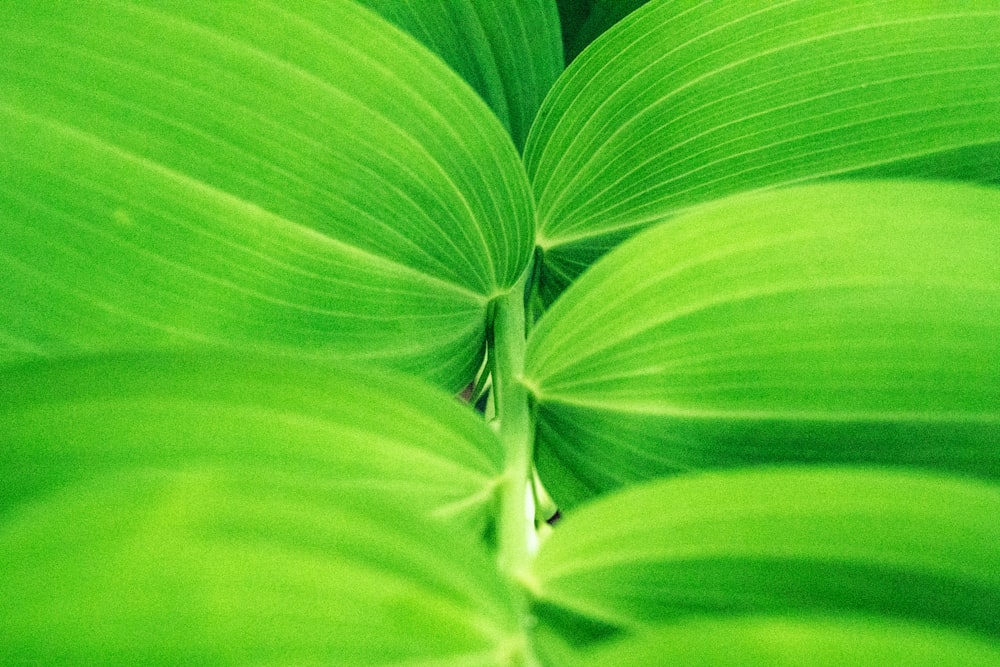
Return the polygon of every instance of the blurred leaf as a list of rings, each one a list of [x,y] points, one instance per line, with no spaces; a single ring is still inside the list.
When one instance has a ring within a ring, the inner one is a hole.
[[[997,0],[970,0],[962,4],[884,0],[845,3],[840,0],[705,2],[698,0],[663,0],[648,4],[599,38],[560,79],[540,111],[524,153],[538,203],[539,244],[545,253],[544,295],[550,300],[601,254],[648,224],[690,206],[732,193],[863,171],[870,175],[915,175],[995,181],[1000,177],[1000,20]]]
[[[560,28],[567,64],[573,59],[569,57],[571,47],[578,33],[584,24],[590,12],[594,0],[556,0],[560,23]]]
[[[934,467],[994,477],[1000,475],[1000,264],[1000,190],[968,185],[872,181],[807,186],[733,198],[692,212],[646,232],[612,253],[585,274],[538,323],[528,343],[526,379],[539,404],[539,473],[554,498],[564,507],[600,491],[638,480],[699,468],[785,461],[870,462]]]
[[[88,1],[71,3],[17,3],[5,5],[0,31],[0,269],[5,277],[0,299],[0,361],[53,352],[198,344],[310,348],[402,367],[455,390],[470,380],[480,361],[488,300],[512,286],[531,254],[533,217],[529,188],[511,141],[480,100],[438,59],[375,15],[347,0],[274,2]]]
[[[568,65],[592,42],[614,25],[636,9],[645,4],[649,0],[567,0],[558,4],[569,23],[564,29],[565,59]]]
[[[186,468],[153,466],[81,480],[8,509],[0,517],[0,585],[0,660],[3,664],[146,665],[326,665],[507,665],[524,647],[511,597],[490,560],[474,545],[391,505],[322,502],[291,490],[259,484],[255,470],[225,475],[210,467],[194,465]]]
[[[1000,663],[1000,647],[972,636],[935,627],[870,619],[826,617],[802,618],[757,617],[734,619],[710,618],[663,627],[630,638],[594,652],[584,659],[574,655],[572,662],[558,663],[583,667],[632,667],[670,665],[684,665],[688,667],[793,667],[843,667],[847,665],[896,665],[910,667],[994,667]]]
[[[0,374],[0,451],[0,513],[13,512],[19,505],[85,478],[150,470],[184,470],[223,478],[228,474],[249,478],[256,487],[274,487],[288,494],[334,504],[348,491],[402,503],[413,512],[450,520],[453,526],[482,533],[493,511],[494,491],[503,473],[502,455],[497,437],[470,411],[443,392],[395,373],[364,371],[339,363],[288,356],[165,353],[72,359],[7,367]]]
[[[517,148],[522,149],[531,124],[546,93],[564,68],[556,0],[508,0],[500,4],[494,0],[406,0],[358,0],[408,32],[437,54],[472,86],[488,104],[511,133]]]
[[[747,470],[686,476],[637,486],[599,499],[568,514],[542,547],[532,567],[532,589],[539,600],[624,627],[643,627],[703,614],[765,614],[788,615],[859,612],[935,623],[1000,636],[1000,486],[921,472],[805,467]]]

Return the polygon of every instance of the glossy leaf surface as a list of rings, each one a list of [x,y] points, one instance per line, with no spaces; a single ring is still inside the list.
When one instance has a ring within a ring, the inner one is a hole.
[[[218,476],[232,472],[266,485],[333,504],[345,493],[356,492],[405,505],[412,513],[436,516],[471,532],[482,533],[493,510],[495,491],[503,466],[499,442],[482,421],[444,392],[394,373],[365,371],[343,364],[285,355],[159,354],[90,357],[9,367],[0,372],[0,467],[5,482],[0,489],[0,512],[84,479],[133,471],[181,469]]]
[[[1000,523],[1000,487],[966,478],[874,469],[791,467],[694,475],[648,483],[597,500],[568,514],[544,544],[532,566],[533,586],[538,599],[617,626],[636,628],[706,614],[745,615],[749,614],[802,615],[858,612],[933,623],[1000,637]]]
[[[347,0],[194,4],[167,0],[91,1],[66,4],[16,4],[5,7],[0,35],[0,265],[5,277],[0,324],[0,361],[63,351],[204,344],[318,348],[414,371],[454,390],[469,380],[479,363],[488,300],[513,285],[531,252],[533,217],[528,185],[510,139],[480,99],[433,54],[369,11]]]
[[[992,667],[1000,662],[1000,646],[970,635],[917,624],[892,623],[875,619],[826,617],[786,618],[751,617],[734,619],[711,618],[662,627],[616,643],[570,663],[582,667],[638,667],[671,664],[692,667],[842,667],[846,665],[905,665],[909,667]]]
[[[676,218],[635,238],[599,262],[571,288],[540,321],[529,340],[526,377],[539,405],[539,467],[546,485],[562,506],[625,483],[694,469],[774,462],[863,461],[951,469],[995,478],[1000,469],[1000,288],[1000,190],[968,185],[874,181],[807,186],[729,199]]]
[[[837,0],[706,2],[699,0],[664,0],[648,3],[606,33],[567,69],[541,109],[524,154],[538,202],[539,238],[547,268],[542,292],[550,299],[600,255],[651,222],[695,204],[738,192],[845,174],[923,175],[995,182],[1000,176],[1000,5],[994,0],[955,3],[872,0],[846,4]]]
[[[524,648],[510,596],[489,559],[472,544],[395,507],[371,502],[331,504],[289,489],[262,484],[254,470],[192,467],[149,467],[97,476],[38,495],[0,513],[0,570],[0,659],[4,664],[171,665],[326,664],[349,665],[506,665]]]
[[[494,0],[359,0],[412,35],[437,54],[475,89],[509,130],[517,147],[522,149],[531,124],[546,93],[563,69],[563,63],[558,14],[554,0],[509,0],[499,3]]]

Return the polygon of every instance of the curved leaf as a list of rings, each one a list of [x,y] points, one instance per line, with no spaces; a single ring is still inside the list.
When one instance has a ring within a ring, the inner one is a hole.
[[[705,619],[667,626],[626,639],[568,663],[582,667],[635,667],[671,664],[692,667],[842,667],[846,665],[905,665],[909,667],[990,667],[1000,663],[1000,647],[973,636],[929,626],[871,619],[827,617],[794,618],[752,617],[743,619]]]
[[[550,298],[600,255],[647,224],[689,206],[738,192],[851,173],[935,176],[994,182],[1000,177],[1000,6],[995,0],[971,0],[962,4],[884,0],[844,3],[837,0],[706,2],[699,0],[659,0],[640,8],[597,40],[558,81],[539,114],[524,154],[538,202],[539,244],[546,254],[543,292]]]
[[[518,149],[522,149],[531,124],[545,95],[563,69],[563,62],[557,9],[554,0],[517,0],[500,3],[490,0],[466,0],[443,2],[432,0],[358,0],[408,32],[437,54],[475,89],[491,108],[511,134]]]
[[[806,467],[746,470],[688,476],[648,483],[603,498],[570,513],[542,546],[532,567],[532,587],[539,600],[624,627],[639,627],[706,614],[744,615],[751,614],[801,615],[862,612],[967,629],[1000,637],[1000,528],[1000,487],[971,480],[916,472]]]
[[[526,381],[539,403],[539,468],[544,482],[560,505],[573,504],[588,495],[634,481],[699,468],[785,461],[870,461],[958,470],[977,475],[1000,476],[1000,242],[1000,190],[966,185],[874,181],[806,186],[756,195],[738,196],[676,218],[631,240],[593,267],[543,317],[528,342]]]
[[[90,1],[59,5],[6,5],[0,25],[0,264],[5,277],[0,324],[0,361],[57,351],[201,344],[295,346],[377,361],[419,373],[453,389],[467,382],[479,364],[488,301],[514,284],[530,256],[534,223],[530,193],[515,149],[488,109],[440,60],[380,18],[350,1],[220,2],[204,5],[164,0]]]
[[[572,42],[585,23],[590,12],[594,0],[556,0],[560,23],[560,28],[567,65],[571,60],[569,55]]]
[[[290,490],[260,484],[255,470],[224,475],[203,465],[189,468],[143,468],[80,481],[20,504],[0,515],[0,585],[5,595],[0,611],[0,659],[4,664],[241,665],[255,664],[338,665],[507,665],[525,646],[510,594],[488,557],[473,545],[394,507],[371,502],[330,504]]]
[[[571,62],[593,41],[626,16],[647,2],[649,0],[571,0],[567,2],[561,2],[560,7],[570,24],[564,27],[564,40],[567,65]]]
[[[181,469],[223,477],[228,473],[251,478],[257,487],[270,486],[333,504],[348,491],[405,504],[413,513],[435,516],[482,534],[493,510],[494,492],[502,476],[503,462],[499,441],[480,419],[445,393],[396,373],[365,371],[343,364],[291,356],[162,353],[124,356],[102,356],[9,366],[0,371],[0,454],[0,514],[16,510],[19,505],[78,481],[98,476],[154,469]]]

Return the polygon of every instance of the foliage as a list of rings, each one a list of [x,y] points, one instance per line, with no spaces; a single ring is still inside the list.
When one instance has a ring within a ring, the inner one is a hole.
[[[0,664],[351,664],[464,665],[825,664],[992,665],[1000,660],[1000,157],[1000,2],[797,0],[602,2],[455,0],[450,2],[92,0],[5,4],[0,25],[0,471]],[[454,397],[471,384],[471,405]]]

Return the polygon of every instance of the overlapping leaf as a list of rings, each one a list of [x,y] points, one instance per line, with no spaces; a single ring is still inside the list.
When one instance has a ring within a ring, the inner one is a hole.
[[[19,505],[80,480],[144,470],[179,469],[221,476],[230,473],[297,494],[335,504],[341,496],[351,491],[394,501],[414,512],[450,520],[454,527],[482,533],[493,510],[494,491],[503,467],[500,444],[483,422],[443,392],[394,373],[363,371],[347,365],[287,356],[164,353],[71,359],[6,367],[0,374],[0,470],[5,481],[0,490],[0,511],[10,512]]]
[[[1000,487],[971,479],[873,469],[791,467],[696,475],[648,483],[599,499],[568,514],[542,547],[532,567],[533,586],[538,600],[626,628],[639,628],[706,614],[799,616],[818,614],[864,613],[955,628],[1000,637],[1000,524]]]
[[[806,186],[733,198],[674,219],[635,238],[599,262],[570,289],[541,320],[529,340],[526,379],[539,405],[539,466],[546,485],[562,505],[632,481],[699,468],[785,461],[867,461],[948,469],[994,477],[1000,474],[1000,243],[1000,190],[969,185],[895,182],[889,180]]]
[[[465,0],[445,2],[404,0],[359,0],[408,32],[437,54],[467,81],[487,103],[510,132],[517,147],[522,149],[531,124],[546,93],[563,69],[563,57],[560,40],[559,19],[554,0],[518,0],[499,3],[494,0]]]
[[[87,357],[6,366],[0,373],[0,471],[5,481],[0,492],[0,661],[4,664],[376,664],[505,665],[525,649],[514,602],[493,564],[475,540],[490,519],[502,466],[499,442],[482,421],[444,392],[408,377],[300,356],[175,352]]]
[[[290,489],[264,484],[253,469],[224,474],[208,465],[183,468],[146,467],[78,481],[49,494],[34,497],[0,514],[0,589],[0,660],[3,664],[170,665],[326,664],[349,665],[508,665],[525,648],[511,598],[487,556],[474,545],[395,507],[372,502],[332,504]]]
[[[347,0],[194,4],[164,0],[93,1],[64,4],[15,3],[4,7],[0,33],[0,264],[3,275],[0,360],[56,351],[207,343],[306,347],[406,368],[454,389],[468,380],[478,361],[488,300],[514,283],[531,251],[533,218],[526,180],[511,142],[484,104],[440,60],[371,12]]]
[[[549,299],[601,254],[652,221],[689,206],[736,192],[849,173],[926,175],[994,182],[1000,175],[1000,7],[996,0],[945,3],[884,0],[844,3],[837,0],[706,2],[699,0],[662,0],[647,4],[596,41],[560,79],[540,112],[524,154],[539,206],[539,244],[545,252],[544,292]]]
[[[684,665],[688,667],[842,667],[846,665],[905,665],[909,667],[992,667],[1000,662],[1000,647],[975,636],[924,625],[859,618],[822,617],[794,618],[753,617],[745,619],[710,618],[667,626],[623,640],[566,663],[583,667],[602,667],[608,665],[619,667],[653,667],[666,664]]]
[[[566,63],[572,62],[584,48],[615,24],[637,8],[644,4],[649,0],[559,0],[560,17],[563,21],[563,34]]]

